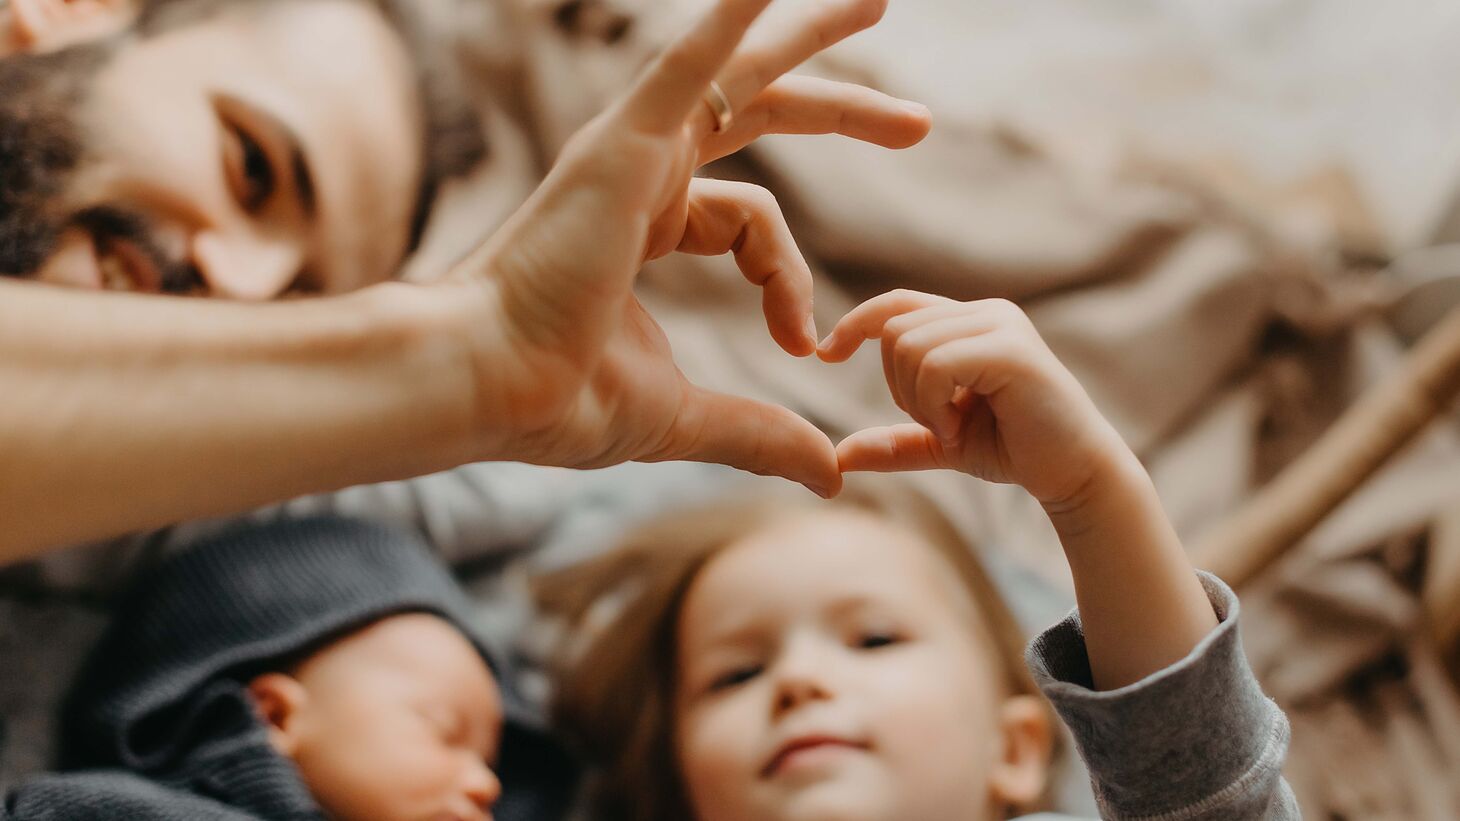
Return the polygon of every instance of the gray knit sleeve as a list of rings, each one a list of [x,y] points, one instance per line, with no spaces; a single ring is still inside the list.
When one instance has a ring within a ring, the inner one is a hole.
[[[1235,594],[1215,576],[1199,574],[1220,624],[1182,660],[1131,685],[1111,691],[1095,692],[1078,610],[1037,637],[1027,649],[1026,660],[1036,680],[1074,736],[1079,753],[1086,762],[1103,819],[1298,819],[1300,814],[1291,790],[1280,774],[1289,742],[1289,725],[1283,712],[1262,693],[1241,649],[1237,626],[1238,604]]]

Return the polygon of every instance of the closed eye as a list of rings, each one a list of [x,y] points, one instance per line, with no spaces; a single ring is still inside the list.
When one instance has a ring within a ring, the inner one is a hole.
[[[733,688],[752,680],[761,673],[763,669],[761,665],[744,665],[723,673],[712,680],[709,688],[710,692],[718,692]]]
[[[856,646],[861,649],[879,649],[900,643],[904,640],[902,636],[891,632],[874,632],[862,633],[857,640]]]

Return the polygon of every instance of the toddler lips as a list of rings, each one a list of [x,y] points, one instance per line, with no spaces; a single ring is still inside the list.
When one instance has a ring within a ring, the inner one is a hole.
[[[797,759],[829,751],[866,751],[870,746],[866,743],[829,735],[807,735],[792,739],[781,746],[761,770],[761,778],[774,777]]]

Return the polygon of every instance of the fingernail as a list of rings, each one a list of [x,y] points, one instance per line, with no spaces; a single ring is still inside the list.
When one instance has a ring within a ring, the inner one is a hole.
[[[918,116],[924,116],[929,114],[930,110],[924,104],[912,101],[902,100],[902,107],[909,113]]]
[[[824,499],[831,499],[831,494],[829,490],[810,484],[806,484],[805,487],[817,495]]]
[[[834,335],[834,332],[829,334],[818,342],[817,347],[818,351],[824,352],[830,350],[832,339]]]
[[[813,345],[818,345],[818,335],[814,316],[808,315],[805,325],[805,333],[807,338],[811,341]]]

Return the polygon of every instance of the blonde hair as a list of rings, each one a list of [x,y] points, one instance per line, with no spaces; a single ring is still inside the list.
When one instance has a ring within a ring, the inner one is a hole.
[[[981,627],[1000,662],[1007,695],[1039,693],[1023,662],[1024,634],[971,547],[931,500],[904,482],[886,477],[860,477],[832,502],[762,496],[738,498],[665,515],[635,530],[614,551],[540,578],[533,584],[539,605],[546,614],[560,618],[579,640],[567,642],[556,664],[557,689],[553,707],[555,724],[577,745],[595,771],[588,790],[597,817],[609,821],[680,821],[694,817],[675,759],[673,715],[676,625],[687,593],[704,566],[722,550],[783,519],[815,512],[852,510],[871,514],[917,533],[953,567],[982,619]]]

